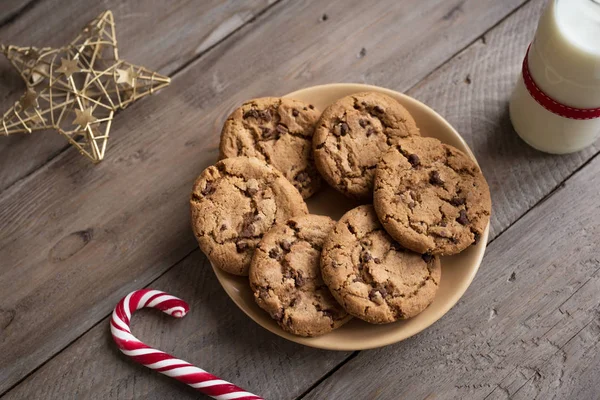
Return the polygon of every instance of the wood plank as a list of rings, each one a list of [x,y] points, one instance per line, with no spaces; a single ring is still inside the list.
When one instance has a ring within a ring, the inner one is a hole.
[[[64,0],[46,0],[35,3],[16,21],[0,29],[0,35],[3,43],[25,46],[59,47],[69,43],[80,31],[85,24],[107,9],[111,9],[115,15],[120,56],[133,63],[143,65],[166,75],[170,75],[247,22],[276,0],[254,0],[242,2],[231,0],[213,0],[203,1],[200,6],[193,0],[178,1],[177,3],[147,0],[128,1],[110,0],[99,2],[75,2],[66,6]],[[0,191],[36,170],[69,146],[64,138],[52,131],[27,135],[16,135],[0,138]],[[18,100],[24,90],[24,84],[5,58],[0,56],[0,110],[6,110]],[[7,11],[10,5],[16,6],[16,1],[2,2],[0,12],[5,6]]]
[[[323,7],[321,2],[293,2],[278,4],[176,77],[171,86],[158,95],[132,106],[115,124],[107,160],[93,168],[74,151],[66,151],[34,174],[12,186],[0,200],[0,224],[6,227],[0,234],[0,256],[8,267],[0,269],[0,287],[12,287],[3,302],[12,317],[5,339],[0,346],[9,366],[0,373],[0,388],[7,388],[105,316],[121,296],[150,282],[197,246],[189,228],[188,193],[195,176],[216,159],[219,128],[225,117],[236,104],[249,97],[284,93],[303,86],[334,81],[366,81],[402,90],[412,85],[463,46],[477,38],[489,26],[523,1],[416,1],[399,3],[391,0],[373,5],[356,0],[352,3],[340,0]],[[263,359],[265,372],[277,369],[281,359]],[[360,30],[353,29],[356,20],[373,21]],[[362,47],[368,50],[366,56],[358,58]],[[24,340],[20,332],[29,332]],[[64,333],[65,325],[73,328]]]
[[[1,26],[19,16],[20,12],[27,8],[34,0],[3,0],[0,4],[0,26]]]
[[[526,145],[515,133],[509,120],[507,103],[521,68],[524,53],[534,34],[544,1],[534,0],[510,18],[437,71],[410,91],[410,94],[429,105],[441,114],[460,132],[476,155],[490,185],[493,207],[490,238],[494,238],[521,216],[600,149],[600,141],[581,152],[565,156],[557,156],[541,153]]]
[[[325,371],[333,368],[343,354],[314,350],[288,341],[268,332],[248,318],[231,301],[220,287],[205,257],[197,249],[182,262],[175,266],[168,278],[162,277],[151,286],[177,295],[189,302],[191,312],[181,320],[175,320],[154,310],[140,311],[133,317],[132,332],[141,340],[195,364],[254,393],[258,393],[269,399],[293,398],[299,395]],[[186,386],[135,364],[118,351],[109,334],[109,319],[105,318],[88,333],[42,368],[29,380],[7,394],[2,400],[35,398],[56,399],[67,397],[87,399],[197,399],[199,394]],[[53,381],[47,381],[48,374],[53,375]]]
[[[363,352],[340,369],[309,395],[305,399],[352,398],[452,399],[459,398],[513,399],[550,398],[596,398],[599,390],[597,375],[600,363],[597,350],[600,345],[600,300],[597,295],[600,285],[600,259],[597,252],[600,233],[600,219],[597,200],[600,195],[600,157],[595,157],[591,163],[578,172],[550,197],[527,214],[491,244],[483,262],[483,268],[460,303],[430,329],[404,342],[375,351]]]
[[[415,88],[413,93],[445,114],[472,146],[490,183],[494,205],[491,239],[506,230],[490,247],[472,287],[451,312],[431,328],[405,342],[380,350],[360,353],[308,395],[307,399],[334,398],[432,398],[549,398],[551,394],[557,398],[595,398],[600,389],[595,381],[600,361],[594,352],[599,345],[600,316],[597,297],[600,269],[597,253],[598,224],[596,220],[598,208],[600,158],[596,156],[590,165],[560,186],[565,179],[598,152],[598,143],[582,152],[568,156],[543,155],[527,147],[511,130],[506,112],[506,102],[519,69],[518,62],[533,32],[544,1],[533,1],[485,36],[485,40],[472,46]],[[559,190],[508,229],[512,223],[557,185]]]

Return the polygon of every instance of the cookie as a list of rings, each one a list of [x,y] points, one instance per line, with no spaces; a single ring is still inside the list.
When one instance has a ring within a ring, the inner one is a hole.
[[[439,255],[449,255],[458,253],[479,240],[483,234],[489,221],[491,209],[491,200],[488,185],[480,169],[472,159],[454,147],[444,144],[434,138],[415,137],[401,140],[399,144],[385,154],[378,166],[376,172],[374,195],[374,205],[380,220],[389,234],[403,246],[417,252]]]
[[[220,159],[239,156],[255,157],[267,162],[283,173],[288,180],[293,183],[305,199],[314,194],[321,185],[321,178],[314,164],[311,145],[315,126],[321,113],[314,106],[297,100],[283,98],[267,97],[250,100],[234,111],[227,119],[222,130],[220,146]]]
[[[409,112],[395,100],[382,94],[373,92],[364,92],[342,98],[331,105],[324,111],[317,126],[313,140],[313,147],[316,166],[321,174],[330,185],[349,197],[365,201],[372,198],[373,178],[376,165],[383,153],[400,138],[419,134],[419,130]]]
[[[262,236],[276,223],[283,222],[292,217],[307,214],[307,207],[300,194],[290,182],[278,171],[264,162],[255,158],[237,157],[223,160],[203,171],[195,182],[190,199],[192,222],[192,227],[200,247],[214,265],[230,273],[237,275],[247,275],[253,253]]]
[[[413,317],[423,311],[433,300],[438,289],[441,276],[441,265],[438,257],[418,254],[403,248],[388,235],[378,220],[372,205],[364,205],[351,210],[344,215],[334,228],[323,248],[321,260],[322,277],[335,298],[350,314],[371,323],[382,324]]]
[[[322,280],[319,263],[322,245],[335,223],[330,217],[313,215],[291,218],[287,223],[276,225],[264,236],[255,252],[250,269],[250,283],[255,299],[259,306],[269,313],[285,331],[302,336],[315,336],[324,334],[343,325],[351,318],[335,300]]]

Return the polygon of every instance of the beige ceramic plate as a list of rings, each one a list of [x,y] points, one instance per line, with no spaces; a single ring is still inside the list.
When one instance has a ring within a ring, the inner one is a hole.
[[[349,351],[375,348],[401,341],[424,330],[438,320],[453,307],[464,293],[472,281],[479,267],[484,254],[489,230],[489,225],[479,243],[458,255],[442,258],[442,275],[440,287],[434,302],[423,312],[414,318],[384,325],[372,325],[355,318],[341,328],[323,336],[312,338],[306,338],[290,334],[282,330],[255,302],[246,277],[234,276],[213,267],[218,279],[230,297],[249,317],[268,330],[282,337],[301,344],[324,349]],[[454,146],[475,158],[461,137],[444,118],[422,103],[401,93],[379,87],[357,84],[330,84],[306,88],[284,96],[313,104],[322,111],[331,103],[344,96],[363,91],[371,91],[380,92],[394,98],[406,107],[413,116],[423,135],[437,138],[443,142]],[[337,220],[347,211],[357,205],[330,188],[326,188],[307,201],[310,213],[327,215]]]

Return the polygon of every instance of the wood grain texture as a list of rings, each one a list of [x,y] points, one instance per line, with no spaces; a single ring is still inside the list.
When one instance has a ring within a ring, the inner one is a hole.
[[[3,0],[0,4],[0,26],[5,24],[18,17],[21,12],[36,0]]]
[[[598,152],[598,143],[582,152],[568,156],[545,155],[528,147],[513,133],[506,111],[506,103],[518,72],[523,52],[531,38],[544,2],[534,0],[415,88],[410,93],[436,108],[460,131],[476,154],[489,181],[494,203],[491,239],[498,237],[490,246],[474,284],[451,312],[431,328],[406,342],[380,350],[361,353],[308,395],[306,399],[339,398],[350,395],[356,398],[406,399],[487,398],[491,399],[522,398],[597,398],[598,386],[590,383],[598,371],[600,359],[594,352],[600,345],[600,318],[597,295],[600,271],[600,261],[597,254],[598,223],[595,219],[598,208],[597,174],[600,170],[599,157],[572,178],[568,177]],[[507,228],[559,186],[558,191],[513,226]],[[370,374],[363,379],[355,379],[367,369]]]
[[[600,193],[600,156],[593,161],[569,180],[558,191],[526,215],[490,245],[479,274],[459,304],[430,329],[402,343],[379,350],[361,353],[318,387],[306,399],[341,398],[350,395],[356,398],[448,399],[463,398],[515,399],[550,398],[593,399],[598,395],[597,373],[600,361],[597,350],[600,345],[600,300],[597,295],[600,285],[600,259],[598,255],[598,238],[600,234],[600,218],[598,212],[598,197]]]
[[[521,1],[415,1],[399,3],[392,0],[369,4],[339,0],[323,6],[321,2],[282,2],[219,45],[176,77],[171,86],[155,96],[134,105],[116,119],[106,160],[94,168],[74,151],[66,151],[39,170],[12,186],[0,199],[0,225],[5,227],[0,233],[0,287],[10,287],[11,291],[4,297],[2,307],[11,317],[0,348],[7,360],[7,367],[0,371],[0,392],[13,384],[107,315],[118,299],[126,293],[149,283],[197,246],[189,228],[188,193],[195,176],[217,158],[218,133],[223,120],[235,105],[247,98],[269,94],[281,94],[304,86],[334,81],[363,81],[402,90],[410,86],[517,6]],[[262,360],[265,373],[279,368],[280,358]],[[356,20],[366,21],[361,30],[354,29]],[[250,355],[238,353],[244,361]]]
[[[441,320],[424,332],[404,342],[378,350],[362,352],[336,372],[308,395],[305,399],[354,398],[403,399],[596,399],[598,395],[597,373],[600,368],[600,299],[597,294],[600,289],[600,257],[598,253],[598,238],[600,234],[600,218],[598,203],[600,195],[600,157],[596,157],[592,162],[577,173],[549,198],[528,213],[490,245],[481,269],[472,286],[458,304]]]
[[[176,265],[168,277],[159,278],[152,286],[184,298],[190,305],[190,313],[181,320],[175,320],[155,310],[146,310],[135,313],[131,331],[141,340],[155,347],[172,353],[246,389],[270,399],[294,398],[299,395],[313,382],[343,358],[343,353],[319,351],[293,343],[267,332],[236,307],[221,288],[210,266],[200,251],[196,250],[182,262]],[[110,336],[109,319],[105,318],[89,332],[46,365],[23,384],[10,392],[2,399],[58,399],[67,397],[86,399],[209,399],[188,387],[134,363],[118,351]]]
[[[106,9],[112,10],[115,15],[117,36],[120,56],[130,62],[145,66],[166,75],[171,75],[187,63],[233,32],[261,12],[276,0],[252,0],[243,2],[232,0],[205,0],[200,3],[193,0],[180,0],[173,2],[142,0],[128,1],[110,0],[94,2],[66,2],[62,0],[44,0],[36,3],[14,22],[0,29],[0,37],[3,43],[25,46],[58,47],[68,44],[90,20]],[[30,135],[15,135],[8,137],[0,137],[0,192],[18,180],[31,173],[69,146],[64,138],[51,130]],[[0,110],[6,110],[18,100],[26,87],[3,55],[0,59]],[[12,1],[5,4],[3,0],[0,8],[19,3]]]
[[[533,0],[497,27],[411,90],[409,94],[429,105],[445,117],[465,139],[475,154],[490,185],[493,207],[490,240],[498,235],[600,150],[600,141],[583,151],[571,155],[557,156],[541,153],[530,147],[515,134],[508,115],[508,101],[519,74],[526,49],[533,37],[542,8],[547,1]]]

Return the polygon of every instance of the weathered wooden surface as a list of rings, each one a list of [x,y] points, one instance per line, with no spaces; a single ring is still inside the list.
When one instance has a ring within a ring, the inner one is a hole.
[[[409,93],[437,110],[460,132],[476,155],[490,185],[493,203],[492,224],[490,238],[494,238],[539,201],[600,150],[600,142],[578,153],[565,156],[557,156],[541,153],[526,145],[514,132],[508,116],[508,100],[521,68],[524,53],[533,37],[539,16],[546,1],[533,0],[505,21],[414,88]]]
[[[411,86],[517,6],[519,2],[445,2],[423,1],[411,8],[391,2],[365,5],[361,2],[300,3],[283,1],[176,76],[172,87],[121,115],[106,162],[91,170],[73,150],[65,152],[0,195],[0,260],[8,259],[10,268],[0,265],[0,288],[11,288],[7,301],[2,299],[0,350],[10,357],[0,369],[0,379],[9,378],[1,392],[88,329],[94,327],[8,393],[5,398],[198,398],[197,393],[129,362],[113,348],[105,317],[121,295],[148,284],[173,264],[177,264],[151,286],[181,295],[192,304],[192,312],[180,322],[149,312],[135,319],[133,330],[141,338],[270,398],[296,398],[349,355],[300,347],[268,333],[244,316],[223,293],[195,245],[187,225],[187,192],[194,176],[214,159],[219,125],[232,106],[246,97],[281,93],[312,84],[334,81],[363,81],[402,90]],[[409,91],[447,117],[474,149],[490,182],[494,203],[491,245],[476,281],[456,308],[433,327],[408,341],[380,350],[361,352],[312,391],[306,398],[552,398],[596,398],[600,323],[598,297],[600,265],[597,254],[600,157],[566,180],[599,150],[597,145],[581,153],[564,157],[545,156],[526,147],[511,130],[506,113],[506,102],[543,2],[534,0]],[[373,22],[358,32],[349,30],[356,19]],[[145,134],[139,141],[125,134],[134,127]],[[565,185],[538,206],[529,210],[564,181]],[[25,343],[16,343],[18,332],[29,332]],[[256,76],[256,71],[268,71],[268,76]]]
[[[598,350],[600,346],[600,257],[598,253],[598,238],[600,234],[600,219],[598,199],[600,195],[600,156],[577,173],[545,201],[534,208],[490,245],[475,281],[456,307],[431,328],[404,342],[378,350],[363,352],[332,375],[305,398],[310,399],[346,398],[457,399],[463,398],[488,399],[597,399],[600,392],[597,377],[600,360]]]
[[[252,0],[243,2],[232,0],[202,0],[201,5],[193,0],[179,0],[175,2],[138,0],[125,2],[117,0],[72,2],[61,0],[34,1],[17,19],[0,29],[0,42],[24,46],[59,47],[67,44],[76,37],[85,24],[108,8],[115,13],[117,39],[121,57],[132,63],[146,66],[152,70],[170,75],[242,26],[276,0]],[[0,192],[21,178],[33,172],[69,146],[64,138],[52,131],[27,135],[15,135],[8,138],[0,137]],[[0,60],[0,110],[8,109],[22,95],[25,86],[7,61],[1,55]],[[0,4],[0,22],[4,11],[9,15],[9,5],[16,9],[19,2],[3,0]]]
[[[196,364],[255,393],[259,393],[269,399],[293,398],[299,395],[323,374],[344,358],[342,353],[319,351],[290,342],[268,332],[248,318],[233,303],[221,288],[204,256],[197,250],[176,266],[168,276],[159,279],[151,286],[180,296],[190,303],[191,311],[183,320],[176,320],[154,310],[141,311],[133,317],[132,331],[137,337],[151,345],[169,352]],[[59,399],[67,395],[83,399],[168,399],[199,398],[198,393],[184,385],[136,365],[126,357],[120,354],[110,337],[108,317],[46,365],[2,399]]]
[[[187,198],[192,180],[202,169],[215,160],[219,127],[232,107],[248,97],[284,93],[307,85],[336,81],[366,81],[402,90],[413,84],[466,44],[472,41],[521,2],[469,1],[415,1],[400,4],[392,0],[375,4],[341,1],[328,3],[324,9],[321,2],[285,2],[279,3],[177,75],[171,86],[159,94],[129,108],[114,124],[107,160],[93,168],[75,151],[64,152],[33,174],[13,185],[0,199],[0,224],[5,227],[0,234],[0,257],[5,263],[0,273],[0,287],[12,287],[2,304],[11,320],[0,348],[8,361],[2,372],[0,391],[9,387],[107,315],[118,299],[129,291],[147,284],[197,247],[189,229]],[[372,22],[359,30],[352,29],[357,19]],[[278,360],[272,360],[264,369],[277,368]],[[359,57],[363,46],[367,56]],[[29,332],[24,339],[20,332]]]
[[[0,4],[0,26],[5,24],[19,17],[21,13],[25,11],[29,5],[33,3],[36,0],[3,0]]]

